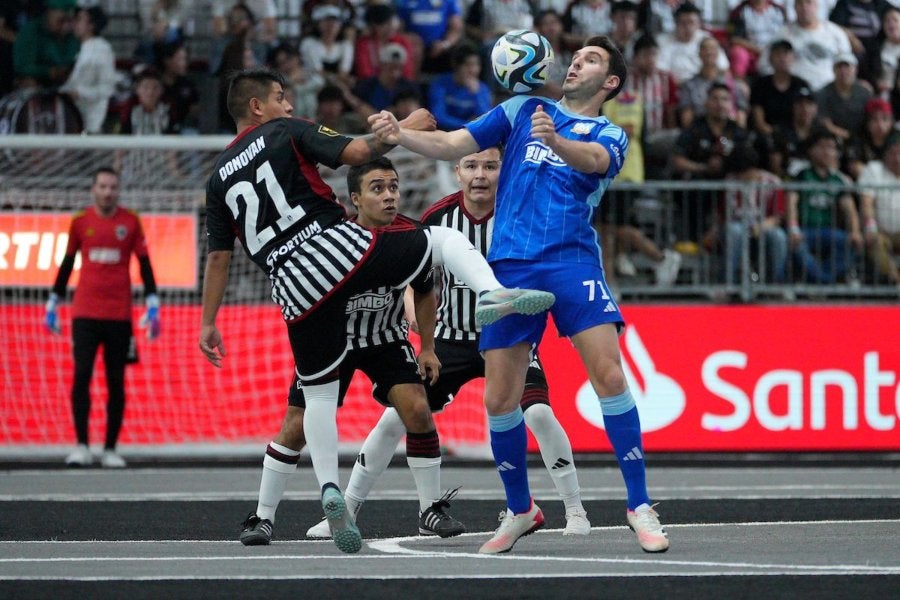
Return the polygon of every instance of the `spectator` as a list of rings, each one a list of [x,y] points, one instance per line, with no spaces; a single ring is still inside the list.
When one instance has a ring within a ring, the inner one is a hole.
[[[697,74],[681,84],[679,91],[679,121],[682,128],[686,128],[693,122],[695,118],[703,114],[709,88],[713,83],[722,83],[728,87],[734,100],[730,115],[741,127],[746,127],[747,123],[748,101],[749,91],[746,84],[743,80],[736,80],[729,71],[721,69],[718,65],[718,59],[722,50],[718,40],[712,37],[707,37],[701,42],[698,53],[700,58],[701,68]]]
[[[68,244],[46,306],[45,324],[53,334],[61,333],[57,313],[58,302],[65,298],[68,280],[74,268],[77,253],[81,255],[80,279],[74,295],[72,311],[72,335],[75,370],[71,396],[74,422],[78,446],[66,459],[66,466],[87,467],[94,461],[89,448],[90,387],[97,351],[102,344],[108,394],[106,437],[100,464],[107,468],[121,468],[126,466],[125,460],[115,452],[123,420],[125,401],[125,364],[138,360],[132,332],[132,297],[129,270],[132,254],[139,259],[147,312],[141,322],[148,328],[148,337],[152,340],[160,334],[159,303],[154,275],[141,222],[136,213],[119,206],[119,177],[113,169],[102,167],[95,172],[91,188],[94,204],[74,216],[69,229]]]
[[[234,6],[229,14],[233,25],[233,34],[223,51],[216,71],[218,87],[218,128],[221,133],[233,133],[235,126],[233,120],[227,109],[227,94],[230,76],[234,72],[253,67],[259,64],[253,40],[254,30],[250,25],[250,14],[243,5],[239,4]]]
[[[253,53],[256,64],[260,64],[266,59],[266,45],[257,40],[256,20],[249,8],[244,3],[235,3],[228,11],[226,17],[227,29],[221,34],[217,33],[212,41],[209,64],[210,72],[219,75],[232,69],[238,68],[244,62],[242,58],[236,60],[234,55],[243,55],[245,47],[249,47]],[[229,123],[233,123],[226,111],[224,118]],[[223,62],[227,62],[229,66],[223,68]],[[218,33],[219,27],[215,25],[214,30]],[[226,61],[225,53],[229,56]]]
[[[689,128],[683,130],[675,145],[672,160],[674,174],[684,180],[721,180],[724,176],[725,161],[735,146],[747,142],[747,133],[737,122],[730,118],[733,102],[730,89],[725,84],[713,83],[708,92],[705,114],[694,121]],[[710,220],[714,203],[714,195],[705,191],[696,191],[683,195],[678,201],[680,212],[680,239],[696,243],[703,238],[704,246],[714,245]]]
[[[675,12],[675,29],[673,33],[661,34],[658,38],[660,51],[658,57],[658,67],[662,70],[672,73],[679,85],[699,73],[702,66],[699,55],[700,43],[710,35],[703,30],[700,10],[693,4],[688,2],[681,5]],[[717,59],[717,66],[722,71],[728,71],[729,65],[726,54],[720,49]]]
[[[830,284],[838,282],[849,274],[856,258],[850,246],[860,248],[862,241],[859,218],[852,195],[845,190],[835,189],[850,183],[849,179],[837,170],[839,159],[839,142],[837,136],[826,129],[819,129],[809,137],[807,152],[810,165],[799,173],[795,180],[804,185],[802,190],[788,192],[787,222],[795,264],[800,271],[795,278],[811,283]],[[839,218],[838,207],[843,213],[845,230],[838,227]]]
[[[681,5],[688,3],[689,0],[641,0],[638,21],[639,28],[646,33],[656,36],[664,33],[669,34],[675,31],[675,22],[674,11],[678,9]]]
[[[840,55],[852,54],[850,42],[845,32],[838,26],[833,23],[821,20],[818,15],[819,0],[795,0],[796,21],[789,23],[777,37],[790,40],[794,50],[796,59],[791,73],[806,80],[813,91],[817,91],[835,79],[833,65],[836,57]],[[765,74],[772,72],[767,56],[765,62],[760,65],[760,71]]]
[[[729,37],[729,50],[728,54],[733,74],[737,77],[743,78],[756,73],[756,63],[765,48],[775,41],[787,23],[787,14],[782,6],[770,0],[744,0],[731,11],[728,21]]]
[[[157,67],[160,72],[164,90],[162,100],[170,106],[170,128],[172,133],[197,133],[199,128],[200,98],[197,88],[187,76],[189,66],[188,51],[184,44],[180,42],[159,45],[156,52],[158,59]]]
[[[806,151],[807,140],[813,132],[824,127],[818,116],[818,106],[815,100],[815,96],[809,88],[803,87],[798,91],[793,100],[791,111],[792,118],[788,126],[777,126],[772,137],[774,141],[770,157],[770,170],[783,178],[794,178],[799,171],[808,166]]]
[[[372,4],[366,7],[365,14],[366,32],[358,37],[355,45],[353,74],[357,80],[365,79],[376,75],[380,63],[379,54],[382,48],[389,43],[393,43],[403,46],[407,53],[407,60],[404,66],[403,74],[406,79],[415,80],[417,76],[416,66],[412,46],[407,37],[399,33],[399,21],[392,6],[385,4]]]
[[[301,11],[301,19],[304,23],[302,31],[302,38],[311,35],[316,35],[316,28],[312,13],[321,6],[331,6],[337,8],[340,12],[340,19],[344,25],[342,29],[342,38],[354,44],[357,38],[357,29],[362,28],[366,23],[359,21],[360,14],[356,7],[371,6],[384,3],[383,0],[366,1],[362,0],[303,0]]]
[[[866,164],[859,177],[860,186],[872,185],[872,188],[863,188],[861,195],[861,206],[866,244],[869,256],[874,263],[878,274],[885,277],[890,283],[896,285],[900,284],[900,276],[895,258],[900,251],[900,133],[895,132],[889,137],[883,160],[875,160]]]
[[[482,63],[490,65],[491,53],[496,40],[509,31],[523,29],[531,29],[534,21],[533,5],[531,0],[473,0],[465,16],[465,32],[467,37],[477,43]],[[488,70],[483,73],[484,80],[497,90],[502,89]],[[451,54],[451,64],[453,59],[453,54]]]
[[[586,38],[592,35],[606,35],[612,30],[611,7],[612,2],[608,0],[571,0],[563,16],[563,20],[565,33],[564,38],[569,45],[574,46],[580,45]]]
[[[368,127],[364,119],[354,112],[347,112],[348,103],[346,98],[348,94],[346,90],[334,85],[326,84],[319,92],[317,96],[316,122],[332,130],[346,133],[350,135],[368,133]],[[360,100],[353,98],[356,102]]]
[[[743,265],[744,248],[757,249],[761,255],[759,271],[765,274],[765,281],[780,284],[785,282],[788,253],[788,240],[784,229],[785,205],[784,191],[776,186],[781,182],[778,176],[757,166],[759,159],[754,149],[748,143],[736,146],[725,162],[726,181],[745,183],[747,187],[739,190],[731,189],[726,190],[724,214],[720,216],[724,225],[723,230],[725,253],[725,283],[736,284]]]
[[[874,83],[877,75],[879,57],[878,52],[878,42],[882,27],[882,19],[887,8],[892,5],[887,0],[837,0],[829,16],[830,21],[840,26],[848,36],[853,52],[860,60],[860,78]]]
[[[65,82],[74,64],[80,43],[72,32],[72,11],[76,5],[75,0],[48,0],[46,9],[42,15],[38,15],[26,21],[16,36],[13,48],[14,67],[19,87],[34,87],[59,86]]]
[[[154,67],[149,67],[142,70],[136,77],[133,84],[134,92],[132,98],[125,105],[121,113],[118,133],[140,135],[156,135],[173,133],[170,114],[170,106],[162,99],[164,88],[160,74]]]
[[[135,58],[145,64],[157,64],[159,58],[154,52],[164,44],[184,42],[189,31],[193,29],[193,8],[190,2],[183,2],[179,0],[140,0],[139,7],[141,30],[141,38],[135,51]]]
[[[271,50],[268,63],[284,76],[286,84],[285,91],[291,90],[292,98],[290,102],[294,109],[292,114],[297,117],[315,120],[317,104],[317,94],[325,84],[324,79],[319,74],[306,69],[301,60],[299,52],[295,45],[287,42],[282,42]]]
[[[461,128],[469,121],[488,111],[492,106],[492,98],[490,89],[480,78],[482,64],[477,47],[470,43],[464,42],[454,48],[451,63],[454,68],[451,72],[436,76],[431,82],[428,89],[429,109],[435,117],[438,129],[453,130]]]
[[[118,77],[115,68],[115,58],[111,45],[100,35],[107,24],[107,17],[100,7],[95,7],[78,9],[74,23],[74,32],[81,44],[72,73],[60,90],[70,96],[82,115],[85,132],[94,134],[101,132],[106,117],[110,99],[114,92]]]
[[[792,119],[791,109],[794,97],[801,88],[810,86],[805,80],[791,73],[792,67],[795,59],[793,47],[788,40],[777,40],[769,46],[769,56],[773,73],[757,78],[752,85],[750,92],[751,121],[752,129],[760,136],[770,139],[778,126],[787,127]]]
[[[401,45],[389,44],[381,49],[379,70],[377,75],[357,83],[353,90],[353,95],[356,99],[351,99],[351,107],[363,117],[367,117],[376,112],[386,109],[394,103],[395,97],[401,92],[410,91],[419,92],[417,84],[403,77],[403,68],[407,58],[406,51]],[[357,99],[363,102],[361,106],[356,105]]]
[[[26,12],[23,0],[4,2],[0,6],[0,99],[14,89],[15,75],[15,70],[13,56],[13,47],[20,24],[25,18]]]
[[[653,36],[646,34],[639,38],[635,44],[635,52],[631,67],[623,89],[642,98],[644,106],[643,147],[647,167],[646,172],[647,176],[654,179],[664,179],[668,177],[668,165],[675,142],[680,133],[676,122],[677,86],[671,74],[657,68],[659,48]]]
[[[393,104],[388,110],[394,114],[401,121],[407,118],[416,110],[423,108],[422,99],[420,94],[413,90],[406,90],[395,95]]]
[[[639,35],[637,27],[638,17],[638,5],[630,0],[618,0],[612,4],[610,15],[612,26],[609,36],[625,58],[627,63],[631,63],[634,53],[634,45]]]
[[[239,6],[250,14],[253,26],[256,30],[255,39],[259,39],[263,44],[268,45],[276,41],[278,35],[276,18],[277,10],[274,0],[211,0],[212,16],[212,27],[214,35],[220,37],[225,35],[230,29],[230,14],[234,7]]]
[[[852,53],[836,56],[834,63],[834,80],[819,90],[816,99],[823,124],[838,137],[842,144],[847,142],[852,134],[861,130],[865,119],[864,107],[873,94],[869,85],[857,79],[857,59]]]
[[[565,44],[563,37],[563,24],[561,14],[550,8],[539,12],[535,17],[533,27],[535,31],[543,36],[550,44],[553,50],[553,61],[549,68],[547,83],[534,93],[540,95],[556,100],[562,96],[562,86],[572,59],[572,53]]]
[[[885,11],[882,21],[882,34],[877,45],[878,67],[876,81],[874,82],[876,93],[881,94],[889,94],[897,77],[898,65],[900,61],[900,8],[891,6]]]
[[[886,100],[876,97],[869,100],[865,106],[865,123],[861,133],[855,130],[852,134],[845,153],[844,172],[850,175],[853,180],[858,180],[861,172],[866,164],[876,160],[883,160],[895,124],[890,105]]]
[[[352,85],[353,81],[352,72],[354,57],[354,42],[341,38],[341,33],[345,23],[341,9],[336,6],[328,4],[321,4],[312,10],[312,19],[315,25],[315,35],[304,37],[300,43],[300,53],[304,65],[324,78],[327,82],[335,84]]]
[[[414,48],[418,56],[416,61],[422,70],[428,73],[438,73],[450,70],[450,51],[461,39],[464,29],[460,6],[458,0],[408,0],[397,5],[398,15],[403,23],[407,33],[415,38]]]

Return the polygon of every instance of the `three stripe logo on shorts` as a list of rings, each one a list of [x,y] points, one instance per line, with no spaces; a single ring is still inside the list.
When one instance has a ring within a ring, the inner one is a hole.
[[[641,451],[638,447],[633,447],[622,459],[624,461],[643,460],[644,456]]]

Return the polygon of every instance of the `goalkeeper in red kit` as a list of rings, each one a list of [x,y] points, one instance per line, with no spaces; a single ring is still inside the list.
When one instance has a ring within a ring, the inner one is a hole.
[[[90,408],[90,386],[97,350],[103,346],[108,393],[106,438],[101,460],[102,467],[113,468],[125,467],[125,462],[115,450],[123,418],[125,401],[124,378],[127,361],[136,359],[136,351],[132,335],[132,305],[129,267],[132,253],[137,256],[144,285],[146,312],[139,324],[147,329],[149,339],[154,340],[160,333],[159,301],[141,221],[136,213],[119,206],[119,176],[112,168],[101,167],[94,174],[91,188],[94,204],[76,213],[70,225],[68,245],[46,306],[45,324],[52,334],[62,333],[56,308],[65,295],[67,284],[74,267],[77,252],[81,253],[80,279],[75,290],[72,309],[72,331],[75,371],[72,389],[72,406],[78,447],[66,459],[67,466],[79,467],[92,465],[93,458],[89,448],[88,423]]]

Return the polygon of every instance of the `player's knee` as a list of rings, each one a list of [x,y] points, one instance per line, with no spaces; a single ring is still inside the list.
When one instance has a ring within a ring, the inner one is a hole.
[[[526,424],[531,431],[538,430],[544,430],[551,424],[555,417],[549,405],[541,403],[534,403],[524,408],[524,416]]]
[[[423,433],[434,429],[432,414],[427,402],[423,398],[419,401],[411,402],[407,403],[402,412],[398,410],[405,426],[407,431],[418,433]]]
[[[627,382],[622,368],[616,363],[610,363],[597,370],[593,378],[595,389],[599,396],[603,397],[617,395],[623,392],[627,387]]]
[[[293,406],[286,414],[282,424],[282,428],[274,441],[279,444],[298,451],[305,445],[305,439],[303,427],[303,419],[304,411],[301,409],[293,409]]]

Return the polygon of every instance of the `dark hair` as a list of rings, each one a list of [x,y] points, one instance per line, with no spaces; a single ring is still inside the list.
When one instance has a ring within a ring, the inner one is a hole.
[[[633,49],[634,54],[650,48],[659,48],[659,45],[654,36],[648,32],[639,37],[635,42]]]
[[[183,42],[176,40],[176,41],[154,44],[154,52],[156,59],[155,63],[157,68],[164,70],[166,61],[176,55],[185,46]]]
[[[609,64],[607,76],[614,75],[619,77],[619,85],[609,93],[605,100],[610,100],[617,96],[623,87],[625,83],[627,75],[627,64],[621,52],[612,40],[607,36],[594,36],[587,39],[581,47],[597,46],[607,51],[609,55]]]
[[[365,7],[365,13],[364,20],[367,25],[377,25],[386,23],[394,16],[395,12],[392,6],[388,4],[373,4]]]
[[[778,39],[770,44],[770,53],[777,51],[784,51],[793,52],[794,48],[790,41],[786,39]]]
[[[710,85],[707,91],[707,99],[711,96],[714,91],[723,90],[727,92],[729,96],[733,97],[733,93],[730,87],[726,84],[720,81],[716,81]]]
[[[382,156],[364,164],[352,166],[348,171],[347,176],[347,184],[348,194],[357,193],[361,193],[361,179],[368,173],[374,170],[391,170],[396,172],[396,169],[389,158]]]
[[[696,14],[702,17],[702,13],[700,9],[694,4],[690,2],[685,2],[676,9],[673,14],[675,21],[680,16],[684,14]]]
[[[630,0],[620,0],[611,4],[610,13],[611,15],[620,12],[632,12],[636,14],[640,11],[638,5]]]
[[[119,178],[119,174],[116,170],[109,166],[104,165],[97,168],[94,172],[92,176],[92,186],[97,180],[100,174],[109,174]]]
[[[414,89],[403,89],[396,94],[393,99],[393,104],[395,105],[403,101],[410,100],[414,100],[420,103],[424,102],[420,93]]]
[[[759,161],[759,154],[750,144],[744,143],[740,143],[735,146],[725,160],[725,171],[729,173],[740,173],[752,168],[758,167]]]
[[[254,68],[239,71],[233,74],[229,80],[226,104],[230,115],[236,121],[247,116],[248,104],[251,98],[265,99],[268,95],[273,84],[279,84],[285,88],[285,81],[281,74],[269,68]]]
[[[818,126],[808,136],[804,144],[804,152],[808,153],[813,146],[824,140],[833,140],[836,144],[840,145],[840,139],[832,132],[823,126]]]
[[[455,69],[464,63],[470,56],[479,56],[478,48],[473,44],[469,42],[460,42],[452,50],[450,57],[451,68]]]
[[[99,36],[108,23],[108,17],[102,8],[98,6],[90,6],[92,7],[82,8],[78,11],[85,11],[92,25],[94,35]]]
[[[142,81],[146,79],[153,79],[162,82],[162,76],[158,69],[151,66],[143,69],[134,76],[133,83],[136,86]]]
[[[291,57],[299,57],[300,55],[299,49],[293,44],[286,41],[283,41],[275,46],[271,47],[268,51],[266,59],[267,64],[273,67],[276,67],[276,59],[279,54],[283,53]]]
[[[344,102],[344,96],[342,90],[338,87],[334,85],[324,85],[319,91],[316,96],[318,104],[331,101],[339,101]]]
[[[555,16],[558,20],[562,22],[563,18],[561,14],[557,11],[553,9],[545,9],[536,13],[532,21],[533,27],[537,28],[541,22],[546,16],[551,15]]]

